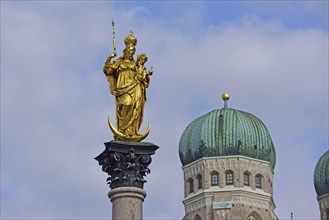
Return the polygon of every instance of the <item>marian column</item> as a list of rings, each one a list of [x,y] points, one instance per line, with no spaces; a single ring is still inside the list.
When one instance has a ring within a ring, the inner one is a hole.
[[[150,131],[150,124],[148,123],[147,130],[142,134],[138,132],[143,121],[144,106],[146,101],[146,91],[150,82],[150,77],[153,73],[152,67],[148,72],[144,65],[147,60],[147,56],[143,53],[137,56],[137,61],[133,60],[136,49],[137,39],[132,32],[124,39],[125,47],[122,56],[113,61],[112,58],[116,57],[115,35],[113,38],[114,51],[108,57],[104,65],[103,71],[109,83],[109,89],[111,94],[115,96],[116,116],[116,128],[112,123],[109,115],[108,120],[109,126],[114,135],[114,140],[105,143],[105,149],[100,155],[95,158],[103,168],[101,169],[109,175],[107,179],[109,185],[111,189],[108,194],[112,204],[112,219],[122,220],[123,219],[142,219],[142,206],[146,193],[143,189],[144,183],[147,181],[143,178],[151,171],[148,167],[151,162],[151,157],[159,147],[149,142],[142,142],[148,135]],[[114,22],[112,22],[113,30],[114,35]]]

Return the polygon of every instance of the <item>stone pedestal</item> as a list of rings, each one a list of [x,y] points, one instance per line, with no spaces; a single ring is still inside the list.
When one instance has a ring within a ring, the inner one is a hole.
[[[147,181],[143,178],[151,171],[148,167],[152,161],[151,157],[159,147],[151,143],[143,142],[130,142],[113,140],[104,144],[106,148],[100,155],[95,158],[103,168],[101,169],[109,175],[107,181],[111,189],[108,195],[112,203],[112,219],[117,220],[142,219],[142,204],[147,193],[143,189],[144,183]]]

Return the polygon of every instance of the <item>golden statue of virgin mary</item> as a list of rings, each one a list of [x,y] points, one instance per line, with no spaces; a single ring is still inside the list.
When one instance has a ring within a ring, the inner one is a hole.
[[[108,57],[104,65],[103,71],[109,84],[110,93],[115,96],[116,112],[116,122],[117,128],[115,128],[111,122],[110,117],[108,117],[108,122],[116,140],[131,141],[140,141],[146,138],[150,130],[150,125],[148,122],[148,128],[144,134],[138,133],[143,121],[144,107],[146,100],[146,90],[149,86],[150,80],[150,76],[153,72],[151,68],[148,72],[144,65],[147,60],[147,56],[143,53],[138,56],[136,62],[134,59],[134,55],[136,51],[137,38],[131,33],[124,39],[125,46],[122,56],[113,61],[111,61],[116,55],[116,51],[112,52]]]

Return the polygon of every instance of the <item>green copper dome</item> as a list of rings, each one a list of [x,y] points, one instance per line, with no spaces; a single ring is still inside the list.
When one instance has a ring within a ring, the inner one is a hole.
[[[329,193],[329,149],[327,152],[322,155],[317,164],[314,171],[314,184],[317,195],[320,196]]]
[[[189,124],[181,137],[179,145],[179,153],[182,164],[185,165],[204,157],[222,156],[241,155],[267,161],[269,161],[274,169],[276,160],[275,149],[269,133],[262,121],[253,115],[249,113],[229,108],[226,107],[227,105],[225,100],[225,108],[214,110],[196,119]]]

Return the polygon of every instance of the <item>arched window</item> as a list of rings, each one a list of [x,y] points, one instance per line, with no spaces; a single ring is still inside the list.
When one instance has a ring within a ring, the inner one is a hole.
[[[189,193],[195,192],[194,191],[194,183],[192,178],[189,178],[188,183],[189,181]]]
[[[195,220],[202,220],[202,219],[198,214],[192,219]]]
[[[262,176],[259,174],[258,173],[255,177],[255,184],[256,188],[262,188]]]
[[[247,172],[246,171],[243,175],[243,177],[244,185],[249,186],[250,184],[250,174]]]
[[[234,175],[233,171],[229,170],[230,171],[226,171],[226,185],[233,185],[233,181]]]
[[[262,220],[261,216],[255,211],[253,211],[248,215],[247,220]]]
[[[200,173],[197,177],[198,181],[198,189],[202,189],[202,176]]]
[[[211,177],[211,186],[218,186],[219,184],[219,176],[218,172],[212,172]]]

